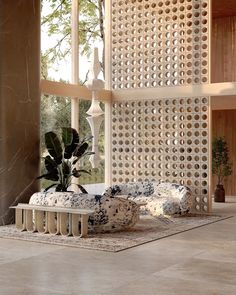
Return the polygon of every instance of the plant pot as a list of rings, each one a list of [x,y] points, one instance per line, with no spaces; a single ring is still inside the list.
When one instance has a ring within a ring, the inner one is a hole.
[[[214,194],[214,201],[217,202],[225,202],[225,191],[223,185],[219,184],[216,187]]]

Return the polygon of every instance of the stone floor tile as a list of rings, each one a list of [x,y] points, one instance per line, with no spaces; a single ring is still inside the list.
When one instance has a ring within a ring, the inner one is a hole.
[[[170,277],[157,277],[151,276],[139,281],[135,281],[118,289],[112,290],[112,293],[101,293],[101,295],[110,295],[108,294],[117,295],[123,294],[128,295],[139,295],[143,294],[148,295],[221,295],[225,294],[230,295],[235,295],[235,287],[230,285],[215,283],[201,282],[196,283],[196,281],[179,279],[174,278]]]

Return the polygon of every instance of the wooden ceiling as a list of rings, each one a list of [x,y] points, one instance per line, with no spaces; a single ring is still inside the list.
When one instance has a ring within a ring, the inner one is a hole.
[[[212,10],[213,18],[222,17],[232,16],[236,16],[236,0],[212,0]]]

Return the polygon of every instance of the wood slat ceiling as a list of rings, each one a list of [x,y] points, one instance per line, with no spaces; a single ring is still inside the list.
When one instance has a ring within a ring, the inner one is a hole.
[[[222,17],[232,16],[236,16],[236,0],[212,0],[212,10],[213,18]]]

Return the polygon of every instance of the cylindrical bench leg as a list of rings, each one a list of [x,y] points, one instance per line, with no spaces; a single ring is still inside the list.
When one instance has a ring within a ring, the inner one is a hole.
[[[73,236],[80,236],[79,226],[80,216],[79,214],[71,214],[71,231]]]
[[[48,230],[50,234],[56,234],[57,232],[56,216],[55,212],[46,212],[48,213],[47,216],[47,220]]]
[[[42,211],[35,210],[35,230],[41,233],[45,233],[44,220],[44,212]]]
[[[88,219],[89,215],[88,214],[79,215],[81,216],[81,237],[86,237],[88,233]]]
[[[24,210],[19,208],[16,208],[15,211],[15,219],[16,227],[17,229],[22,231],[26,230],[25,222],[24,217]]]
[[[44,220],[44,233],[48,233],[49,232],[48,229],[48,213],[49,212],[45,211]]]
[[[68,215],[68,227],[69,225],[68,230],[68,236],[71,236],[72,234],[72,215],[70,212]]]
[[[26,230],[29,231],[33,232],[34,231],[33,218],[33,212],[30,208],[30,210],[24,210],[24,215]]]
[[[60,235],[60,216],[58,215],[60,215],[57,211],[56,215],[57,213],[57,217],[56,226],[57,230],[56,234],[59,235]]]
[[[59,215],[59,226],[60,234],[63,235],[68,235],[68,214],[66,213],[61,213],[61,212],[57,215]]]

